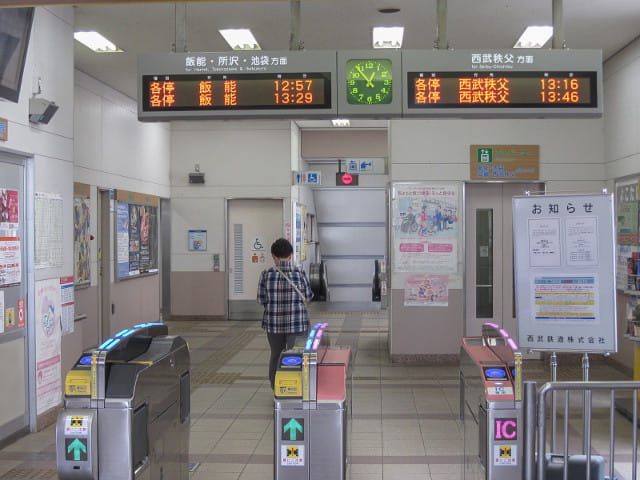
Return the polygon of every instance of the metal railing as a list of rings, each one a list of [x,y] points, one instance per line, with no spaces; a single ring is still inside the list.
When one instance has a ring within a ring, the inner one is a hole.
[[[622,392],[630,392],[632,396],[632,425],[631,480],[638,480],[638,403],[640,387],[640,381],[615,381],[611,382],[597,381],[588,382],[550,382],[543,385],[537,393],[537,448],[533,449],[535,441],[530,434],[529,442],[525,442],[524,472],[532,473],[537,468],[537,480],[545,480],[547,471],[545,463],[547,440],[547,423],[549,415],[554,421],[560,413],[564,413],[563,422],[564,427],[563,450],[563,480],[572,480],[569,476],[569,440],[570,392],[583,392],[583,399],[582,410],[584,431],[581,454],[586,457],[585,470],[585,475],[579,477],[587,480],[591,480],[591,473],[592,449],[592,432],[593,392],[609,392],[609,437],[608,476],[611,480],[615,479],[616,447],[615,449],[616,433],[615,411],[616,395]],[[564,409],[548,412],[547,405],[547,395],[553,392],[564,392]],[[531,382],[525,382],[525,403],[531,403],[535,398],[535,384]],[[529,405],[525,410],[525,421],[528,427],[533,427],[534,423],[532,418],[534,409]],[[558,433],[553,429],[550,444],[555,446],[555,437]],[[537,467],[535,466],[536,458],[533,451],[537,451]]]

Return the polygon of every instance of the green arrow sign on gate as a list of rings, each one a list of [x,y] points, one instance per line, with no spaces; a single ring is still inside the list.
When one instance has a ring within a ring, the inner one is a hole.
[[[81,461],[87,461],[87,448],[85,443],[79,438],[72,439],[66,439],[66,460]]]
[[[297,441],[304,441],[304,418],[299,419],[293,418],[288,419],[284,418],[282,420],[283,433],[282,436],[282,440]],[[284,438],[287,433],[288,431],[288,438]],[[300,435],[297,435],[299,431]]]

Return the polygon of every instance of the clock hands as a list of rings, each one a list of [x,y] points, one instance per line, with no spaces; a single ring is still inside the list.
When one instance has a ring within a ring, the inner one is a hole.
[[[375,87],[372,81],[375,75],[375,71],[373,71],[370,78],[367,78],[367,77],[362,69],[359,65],[356,65],[356,68],[366,81],[366,86],[371,88]]]

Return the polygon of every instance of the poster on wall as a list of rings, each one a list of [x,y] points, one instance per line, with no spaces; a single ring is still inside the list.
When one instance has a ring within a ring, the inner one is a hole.
[[[63,266],[63,203],[62,196],[58,194],[36,192],[34,196],[35,200],[34,205],[35,229],[35,268],[44,268],[59,267]]]
[[[118,201],[116,208],[117,226],[116,230],[117,272],[119,279],[132,277],[142,274],[158,272],[158,239],[157,206],[123,202]],[[144,201],[145,197],[137,195]]]
[[[61,401],[61,313],[60,280],[56,277],[55,279],[36,281],[35,309],[34,316],[36,327],[36,384],[37,414],[41,414],[50,409],[59,405]]]
[[[60,280],[61,314],[61,335],[66,335],[74,332],[74,318],[75,314],[74,303],[74,281],[73,277],[61,277]]]
[[[0,236],[15,236],[18,228],[19,220],[19,191],[10,189],[0,188]]]
[[[117,273],[118,278],[127,277],[129,274],[129,211],[128,204],[118,202],[116,208],[116,239]]]
[[[404,306],[448,306],[448,291],[449,275],[408,275],[405,280],[405,289]]]
[[[617,243],[623,245],[634,245],[638,244],[638,214],[639,216],[638,202],[637,201],[622,203],[617,206],[616,233],[617,233]]]
[[[0,286],[18,285],[21,281],[21,245],[19,237],[0,237]]]
[[[90,233],[89,229],[90,225],[90,221],[88,199],[80,197],[74,197],[74,255],[75,259],[74,264],[74,283],[79,284],[88,283],[90,280]]]
[[[394,272],[456,273],[458,260],[457,256],[458,246],[459,222],[458,185],[396,184],[394,188],[392,216],[394,259]]]

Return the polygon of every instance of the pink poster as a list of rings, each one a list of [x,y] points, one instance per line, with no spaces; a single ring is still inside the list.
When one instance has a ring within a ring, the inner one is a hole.
[[[405,293],[404,306],[448,306],[448,291],[449,275],[407,275],[405,282]]]
[[[62,389],[61,382],[61,304],[60,279],[55,279],[36,281],[35,310],[34,316],[36,325],[36,394],[37,400],[36,405],[37,415],[59,405],[62,399],[61,394]]]
[[[18,190],[12,190],[0,188],[0,228],[17,228],[19,220],[19,203],[18,205],[19,194]]]

